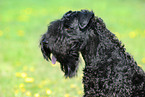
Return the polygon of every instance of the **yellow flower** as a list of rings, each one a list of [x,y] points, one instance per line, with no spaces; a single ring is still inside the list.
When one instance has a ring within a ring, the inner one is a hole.
[[[46,80],[44,80],[40,82],[38,86],[40,88],[41,88],[46,84],[47,84],[48,81]]]
[[[20,66],[22,64],[19,62],[14,63],[17,65],[15,66]]]
[[[24,36],[24,31],[23,30],[19,30],[17,34],[19,35],[17,36]]]
[[[18,17],[18,21],[25,22],[27,22],[29,19],[28,15],[21,15]]]
[[[28,69],[27,65],[26,67],[25,65],[23,68],[23,71],[27,71]]]
[[[81,74],[81,78],[82,77],[85,75]]]
[[[34,78],[30,77],[26,77],[28,78],[25,78],[25,82],[30,83],[34,82]]]
[[[76,88],[76,85],[75,84],[71,84],[70,87],[71,88]]]
[[[25,94],[27,95],[25,96],[31,96],[31,92],[29,91],[28,90]]]
[[[82,93],[81,89],[80,91],[79,89],[78,94],[81,95]]]
[[[43,82],[42,80],[40,84],[43,85],[47,84],[47,80],[43,80]]]
[[[60,63],[57,62],[54,64],[53,65],[51,61],[51,66],[55,67],[56,66]]]
[[[3,36],[3,31],[0,30],[0,36]]]
[[[134,32],[130,32],[129,35],[130,38],[134,38],[138,35]]]
[[[138,66],[142,68],[142,65],[138,64]]]
[[[21,73],[21,77],[24,78],[28,77],[27,76],[27,73],[23,73],[25,72]]]
[[[64,97],[70,97],[70,95],[69,94],[65,94]]]
[[[21,77],[21,73],[19,72],[17,72],[15,73],[16,77]]]
[[[145,57],[143,58],[142,59],[142,63],[145,63]]]
[[[24,88],[24,84],[22,82],[19,86],[20,88]]]
[[[43,88],[43,85],[41,84],[38,85],[39,88]]]
[[[59,7],[58,11],[61,12],[65,13],[63,12],[69,8],[65,6],[64,6],[60,6],[62,7]]]
[[[16,96],[19,92],[19,91],[18,89],[14,91],[14,92]]]
[[[32,12],[32,8],[26,8],[23,12],[26,14],[31,14]]]
[[[83,83],[82,85],[81,85],[83,89],[84,87]]]
[[[46,94],[50,95],[52,92],[50,89],[47,89],[46,92]]]
[[[34,67],[31,67],[29,70],[32,72],[34,72]]]
[[[25,88],[21,88],[21,91],[24,92],[27,90]]]
[[[40,96],[39,93],[35,93],[34,96],[35,97],[39,97]]]
[[[120,34],[118,32],[114,32],[115,35],[119,38],[120,38]]]

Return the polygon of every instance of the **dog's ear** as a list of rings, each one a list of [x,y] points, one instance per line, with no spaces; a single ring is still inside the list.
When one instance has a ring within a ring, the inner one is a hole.
[[[94,17],[94,13],[92,12],[90,12],[86,10],[82,10],[82,11],[78,13],[78,18],[79,26],[82,30],[83,28],[84,30],[85,26],[86,28],[92,18]]]
[[[41,47],[41,51],[45,59],[48,61],[49,58],[51,61],[50,55],[51,53],[47,45],[48,41],[46,41],[45,34],[44,34],[41,39],[40,44]]]
[[[63,18],[66,18],[71,15],[72,11],[71,10],[67,12],[63,15]]]

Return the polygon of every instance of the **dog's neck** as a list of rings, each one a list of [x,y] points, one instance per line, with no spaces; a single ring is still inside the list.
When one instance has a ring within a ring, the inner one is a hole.
[[[121,52],[125,52],[125,50],[123,46],[122,46],[120,41],[118,40],[114,34],[110,32],[107,28],[103,30],[102,29],[104,28],[101,28],[106,26],[101,22],[102,23],[98,22],[96,24],[96,29],[94,29],[95,36],[91,37],[87,42],[83,50],[81,50],[82,55],[86,65],[87,66],[101,64],[99,63],[104,64],[100,62],[108,62],[110,61],[106,61],[112,56],[112,52],[117,50],[119,54],[119,50]],[[121,48],[118,50],[116,49]],[[114,47],[119,47],[117,48]],[[93,28],[95,28],[94,26]]]
[[[98,39],[96,38],[89,40],[84,48],[81,52],[81,53],[86,65],[92,64],[93,63],[96,56],[97,47],[98,43]],[[95,48],[95,49],[94,50],[94,48]]]

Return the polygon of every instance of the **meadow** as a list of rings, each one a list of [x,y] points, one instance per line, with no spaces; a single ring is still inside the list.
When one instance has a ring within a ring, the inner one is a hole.
[[[137,62],[139,66],[145,70],[145,9],[145,0],[0,0],[0,97],[82,97],[83,93],[82,78],[82,72],[84,65],[82,58],[81,60],[77,77],[70,79],[65,79],[58,63],[54,65],[50,62],[44,60],[40,50],[39,43],[42,34],[46,32],[50,21],[52,21],[61,18],[64,13],[70,10],[79,10],[84,9],[93,10],[96,15],[97,16],[102,18],[106,24],[107,28],[112,32],[116,34],[116,35],[122,42],[125,46],[127,51],[132,55]]]

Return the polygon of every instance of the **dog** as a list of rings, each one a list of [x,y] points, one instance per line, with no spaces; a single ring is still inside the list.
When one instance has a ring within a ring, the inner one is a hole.
[[[77,74],[79,59],[79,53],[81,53],[83,58],[85,62],[85,67],[83,71],[84,76],[83,77],[84,93],[84,97],[145,97],[145,72],[138,66],[136,62],[130,54],[126,52],[123,44],[118,40],[116,36],[107,29],[105,24],[102,19],[94,15],[93,11],[84,10],[79,11],[69,11],[64,14],[62,18],[51,22],[46,33],[42,37],[40,43],[41,50],[43,55],[46,60],[51,60],[54,65],[56,61],[60,62],[61,69],[64,73],[65,77],[71,78]],[[53,54],[51,59],[50,54]]]

